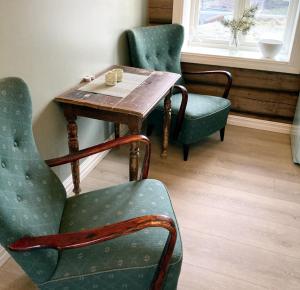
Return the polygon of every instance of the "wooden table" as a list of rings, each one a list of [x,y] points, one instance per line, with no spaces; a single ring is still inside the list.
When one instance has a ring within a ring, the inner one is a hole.
[[[173,86],[180,77],[180,75],[175,73],[152,71],[122,66],[113,66],[95,76],[97,77],[114,68],[123,68],[125,72],[150,76],[142,84],[130,93],[127,97],[123,98],[100,94],[83,92],[78,89],[84,85],[84,82],[54,100],[62,104],[67,122],[69,152],[73,153],[79,150],[79,144],[77,134],[78,129],[76,122],[77,116],[85,117],[112,122],[116,124],[127,124],[131,134],[140,134],[143,122],[159,101],[165,97],[164,104],[165,110],[162,149],[162,157],[166,157],[168,144],[169,131],[171,116],[171,90]],[[136,180],[138,176],[138,160],[139,152],[138,143],[131,144],[130,153],[129,172],[130,180]],[[80,182],[79,163],[78,161],[71,164],[72,174],[74,187],[74,191],[77,195],[80,191]]]

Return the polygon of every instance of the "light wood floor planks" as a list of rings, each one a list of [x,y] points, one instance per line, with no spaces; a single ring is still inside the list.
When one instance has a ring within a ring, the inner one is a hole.
[[[182,162],[181,147],[171,145],[168,159],[162,160],[159,156],[159,143],[157,137],[153,137],[153,150],[150,177],[162,180],[169,189],[180,225],[184,248],[184,262],[178,290],[257,290],[261,289],[284,290],[300,289],[300,168],[291,162],[291,158],[289,136],[239,127],[228,126],[224,143],[220,143],[217,134],[191,149],[189,162]],[[85,180],[82,185],[85,191],[125,182],[128,174],[127,148],[122,148],[109,154]],[[30,290],[35,289],[29,280],[11,259],[0,271],[0,290]]]

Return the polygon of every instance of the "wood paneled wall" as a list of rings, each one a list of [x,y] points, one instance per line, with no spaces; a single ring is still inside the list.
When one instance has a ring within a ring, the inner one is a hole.
[[[300,76],[298,75],[273,72],[244,69],[227,67],[204,65],[200,64],[182,63],[183,72],[188,88],[190,92],[218,95],[222,93],[222,81],[221,77],[194,76],[192,77],[185,74],[185,72],[199,70],[204,70],[221,69],[230,71],[233,76],[233,86],[230,95],[230,99],[232,103],[232,110],[236,112],[251,114],[257,116],[266,117],[272,120],[283,120],[291,122],[293,118],[300,89]],[[173,0],[149,0],[149,24],[163,24],[172,22],[172,14]]]
[[[173,0],[149,0],[149,23],[152,24],[163,24],[172,23],[173,2]]]
[[[215,77],[202,75],[203,76],[187,75],[184,72],[194,71],[217,70],[215,69],[227,70],[232,73],[233,79],[233,85],[229,97],[232,103],[232,110],[238,112],[242,112],[274,118],[280,118],[288,120],[292,120],[295,110],[300,88],[300,84],[299,75],[292,74],[278,73],[237,68],[206,65],[198,64],[182,63],[183,74],[187,83],[187,86],[190,92],[207,94],[222,95],[224,79],[220,76]]]

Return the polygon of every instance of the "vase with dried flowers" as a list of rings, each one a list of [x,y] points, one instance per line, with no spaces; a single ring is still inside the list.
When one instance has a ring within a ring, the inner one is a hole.
[[[239,39],[240,33],[246,35],[249,31],[255,24],[256,23],[255,18],[256,13],[258,9],[258,5],[253,5],[243,11],[243,14],[238,18],[230,20],[229,19],[225,19],[221,20],[221,22],[224,26],[225,27],[229,28],[231,32],[231,37],[230,46],[234,48],[234,49],[238,49],[239,45]]]

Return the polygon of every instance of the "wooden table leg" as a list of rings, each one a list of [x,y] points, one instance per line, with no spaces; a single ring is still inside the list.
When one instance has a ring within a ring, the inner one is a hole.
[[[171,120],[171,93],[165,97],[164,104],[164,116],[163,133],[162,148],[161,157],[163,158],[167,158],[167,153],[169,140],[169,136]]]
[[[135,143],[131,143],[130,147],[129,164],[129,179],[130,181],[134,181],[138,179],[139,163],[139,143],[137,142],[133,142]],[[135,124],[130,124],[128,125],[130,133],[130,134],[134,135],[135,134],[140,134],[141,130],[141,124],[139,123]]]
[[[67,123],[68,139],[69,152],[72,153],[77,152],[79,149],[79,145],[78,138],[77,134],[78,130],[76,122],[77,116],[68,111],[66,111],[65,114],[68,124]],[[79,161],[76,161],[71,163],[71,167],[73,183],[74,187],[73,192],[77,195],[81,192],[80,185],[80,178]]]

